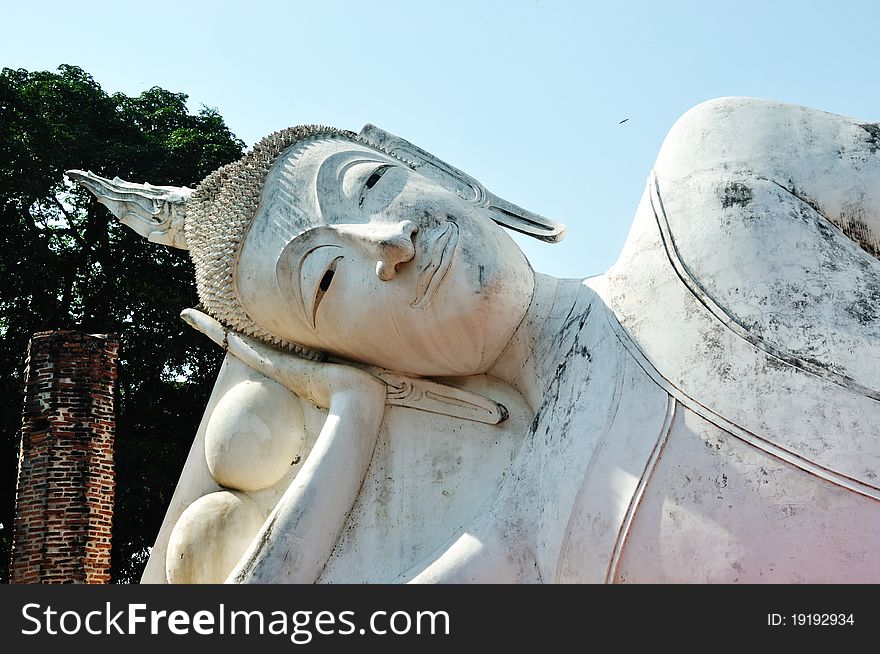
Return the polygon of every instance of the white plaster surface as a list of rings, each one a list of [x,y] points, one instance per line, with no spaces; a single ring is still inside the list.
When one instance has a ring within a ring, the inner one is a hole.
[[[245,551],[265,520],[265,516],[256,503],[246,495],[227,491],[217,491],[203,496],[188,506],[176,522],[169,540],[165,566],[168,583],[189,584],[222,583]],[[205,555],[206,544],[210,544],[210,556]]]
[[[246,380],[240,382],[226,392],[210,415],[205,434],[206,461],[211,475],[221,486],[240,491],[253,491],[265,488],[280,480],[298,459],[305,436],[301,406],[297,398],[277,383],[267,379],[258,381]]]
[[[880,542],[880,125],[799,107],[741,97],[702,103],[677,122],[664,142],[619,260],[607,274],[585,280],[559,280],[535,274],[499,224],[553,242],[565,229],[492,195],[472,178],[401,139],[368,125],[359,136],[315,134],[283,150],[271,166],[226,292],[257,327],[238,334],[204,313],[187,309],[184,318],[229,351],[143,577],[145,582],[387,582],[448,583],[831,582],[878,581]],[[117,187],[87,179],[123,215]],[[175,212],[187,216],[184,190]],[[279,344],[303,346],[297,355]]]

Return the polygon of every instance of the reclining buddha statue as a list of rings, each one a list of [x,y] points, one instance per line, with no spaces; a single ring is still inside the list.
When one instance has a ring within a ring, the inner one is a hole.
[[[521,582],[528,583],[759,582],[880,582],[880,125],[754,98],[725,98],[698,105],[676,122],[661,149],[623,251],[608,273],[586,279],[558,279],[535,272],[507,232],[509,228],[553,244],[564,236],[563,226],[492,195],[476,180],[405,140],[368,124],[360,133],[304,125],[270,135],[238,161],[213,172],[195,190],[137,184],[69,171],[123,222],[158,244],[189,250],[201,303],[182,317],[226,351],[226,357],[143,576],[148,583]]]

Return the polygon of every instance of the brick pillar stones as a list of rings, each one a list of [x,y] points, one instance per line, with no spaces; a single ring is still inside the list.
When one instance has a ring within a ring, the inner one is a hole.
[[[90,335],[70,330],[35,333],[30,343],[25,374],[25,390],[10,574],[11,583],[109,583],[112,516],[115,486],[113,459],[115,423],[114,394],[119,345],[115,335]]]

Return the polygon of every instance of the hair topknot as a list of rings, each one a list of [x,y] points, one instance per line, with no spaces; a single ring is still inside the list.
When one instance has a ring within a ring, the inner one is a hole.
[[[320,358],[319,354],[273,335],[251,320],[242,307],[235,293],[234,284],[235,268],[245,234],[256,213],[268,172],[282,152],[298,143],[319,138],[357,138],[353,132],[320,125],[307,125],[293,127],[275,132],[264,138],[240,159],[224,166],[207,176],[198,186],[188,200],[184,229],[191,257],[195,267],[197,292],[205,311],[227,327],[270,344],[287,348],[310,358]]]

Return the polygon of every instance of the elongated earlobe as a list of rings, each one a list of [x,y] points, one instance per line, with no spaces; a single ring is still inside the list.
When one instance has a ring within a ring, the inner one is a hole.
[[[118,218],[121,222],[152,242],[185,250],[189,250],[184,231],[184,223],[186,212],[186,203],[194,189],[186,187],[157,186],[127,182],[117,177],[112,180],[101,177],[89,171],[69,170],[65,172],[69,178],[87,189]]]
[[[492,194],[480,182],[454,167],[407,141],[370,124],[366,124],[358,135],[358,139],[371,146],[387,153],[408,163],[413,169],[467,201],[490,210],[495,222],[508,228],[547,242],[555,243],[561,241],[565,234],[565,226],[522,208]]]

